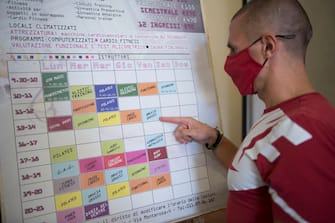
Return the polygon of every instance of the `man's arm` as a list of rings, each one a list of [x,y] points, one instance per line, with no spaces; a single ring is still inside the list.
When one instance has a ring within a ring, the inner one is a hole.
[[[221,142],[214,151],[214,153],[219,160],[220,160],[228,169],[231,164],[233,160],[238,148],[228,139],[224,136],[223,137],[221,141]]]
[[[213,145],[217,138],[217,133],[216,129],[209,126],[208,125],[189,117],[160,117],[160,121],[165,122],[173,123],[178,125],[174,133],[177,141],[181,143],[186,144],[192,141],[199,142],[197,143],[204,144]],[[221,141],[215,149],[214,152],[220,161],[228,168],[230,165],[237,151],[237,147],[228,139],[224,135]]]

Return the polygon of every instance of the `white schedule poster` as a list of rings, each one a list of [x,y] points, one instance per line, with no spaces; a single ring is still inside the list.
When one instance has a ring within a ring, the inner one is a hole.
[[[199,0],[5,0],[0,2],[0,30],[0,94],[1,144],[0,148],[1,205],[3,222],[50,223],[98,222],[103,223],[174,222],[225,207],[227,193],[225,171],[212,153],[197,143],[180,144],[175,140],[173,132],[177,125],[159,122],[159,116],[190,116],[214,126],[219,125],[215,92],[208,57],[206,38],[204,31]]]

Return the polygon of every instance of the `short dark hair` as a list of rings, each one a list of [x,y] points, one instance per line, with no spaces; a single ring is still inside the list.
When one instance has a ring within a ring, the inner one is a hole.
[[[307,48],[313,32],[311,23],[305,10],[297,0],[251,0],[238,11],[234,14],[233,19],[243,14],[244,20],[241,29],[245,30],[247,37],[252,41],[258,38],[263,32],[274,32],[278,35],[290,35],[294,34],[296,38],[285,41],[285,45],[287,49],[292,55],[305,59]]]

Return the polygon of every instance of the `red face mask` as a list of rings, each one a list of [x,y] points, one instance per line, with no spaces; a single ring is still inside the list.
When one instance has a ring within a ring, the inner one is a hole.
[[[231,78],[238,89],[241,95],[245,96],[246,95],[253,94],[257,93],[254,90],[254,82],[264,65],[267,60],[262,65],[255,61],[250,55],[249,51],[250,47],[261,39],[261,37],[255,41],[248,47],[237,54],[232,56],[227,56],[224,68]]]

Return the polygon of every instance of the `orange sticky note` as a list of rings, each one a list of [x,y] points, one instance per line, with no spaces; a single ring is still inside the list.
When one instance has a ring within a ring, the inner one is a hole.
[[[121,121],[123,124],[128,123],[134,123],[141,122],[141,114],[140,110],[129,110],[125,111],[122,111],[121,114]]]
[[[170,186],[171,184],[170,174],[163,174],[161,175],[153,176],[152,179],[153,188],[155,189],[163,187]]]
[[[72,110],[73,114],[93,113],[97,112],[96,111],[96,104],[95,100],[72,100]]]
[[[139,95],[143,96],[146,95],[151,95],[158,94],[158,88],[156,83],[142,83],[138,84],[138,89]]]
[[[143,179],[139,179],[131,181],[130,182],[131,193],[134,194],[134,193],[138,193],[146,191],[151,190],[151,179],[149,178],[141,178]]]
[[[83,174],[80,176],[81,184],[81,188],[84,189],[100,186],[103,186],[105,182],[104,179],[104,175],[102,171],[98,171],[100,172],[95,172]]]

